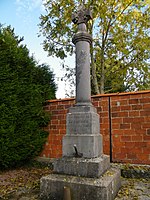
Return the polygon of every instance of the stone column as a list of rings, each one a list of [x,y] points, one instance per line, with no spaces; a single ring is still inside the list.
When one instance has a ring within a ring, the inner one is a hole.
[[[78,31],[73,38],[73,40],[72,40],[76,47],[76,104],[79,105],[90,105],[91,103],[91,90],[90,71],[90,44],[92,43],[92,39],[91,35],[87,33],[86,28],[86,24],[84,23],[88,21],[86,20],[91,18],[90,13],[87,18],[86,13],[83,9],[82,12],[80,10],[80,18],[75,16],[74,15],[73,22],[78,24]]]
[[[74,107],[70,108],[67,117],[67,121],[66,134],[63,140],[63,156],[71,157],[80,156],[86,158],[94,158],[100,156],[102,153],[102,137],[100,134],[100,129],[99,116],[96,111],[96,110],[91,103],[91,92],[90,69],[90,45],[92,41],[91,35],[87,31],[86,24],[91,18],[91,14],[89,10],[82,6],[78,9],[78,12],[73,15],[72,20],[74,23],[78,25],[78,30],[72,40],[76,47],[76,103]]]
[[[67,117],[67,121],[66,134],[63,139],[63,157],[55,160],[54,165],[54,173],[42,178],[40,186],[41,196],[41,200],[62,200],[65,192],[65,188],[69,188],[72,200],[112,200],[115,198],[116,194],[120,187],[120,171],[111,167],[110,164],[109,156],[103,154],[102,137],[100,134],[100,129],[99,116],[91,102],[90,72],[90,49],[91,37],[86,30],[86,23],[91,17],[90,12],[83,7],[81,7],[77,13],[73,17],[73,22],[78,24],[78,33],[73,37],[73,42],[76,46],[76,104],[70,108]]]

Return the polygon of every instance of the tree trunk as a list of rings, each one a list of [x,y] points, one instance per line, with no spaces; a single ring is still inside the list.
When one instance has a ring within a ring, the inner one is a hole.
[[[99,87],[98,88],[98,83],[96,73],[96,67],[94,61],[93,57],[92,59],[91,57],[91,64],[92,78],[92,82],[94,89],[94,93],[96,94],[100,94]]]
[[[100,54],[101,58],[101,63],[100,61],[101,67],[101,71],[100,86],[100,94],[104,94],[104,85],[105,75],[104,60],[104,47],[105,45],[104,40],[104,36],[103,38],[102,45],[101,56]]]
[[[93,53],[93,49],[91,48],[92,49],[91,52],[91,66],[92,78],[92,82],[94,89],[94,93],[96,94],[100,94],[98,83],[96,73],[96,66],[94,62]]]
[[[94,88],[93,87],[94,94],[99,94],[100,93],[98,83],[96,72],[96,65],[94,61],[94,54],[93,43],[92,43],[90,51],[91,53],[91,66],[92,80],[92,84]],[[94,21],[93,19],[90,27],[89,30],[89,31],[92,37],[92,35]]]
[[[104,82],[105,78],[104,71],[102,68],[102,72],[100,82],[100,94],[104,94]]]

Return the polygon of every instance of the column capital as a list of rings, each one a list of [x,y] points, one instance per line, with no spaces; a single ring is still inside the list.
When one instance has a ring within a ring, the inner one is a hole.
[[[89,33],[85,32],[77,32],[73,38],[72,40],[73,44],[75,44],[80,41],[85,41],[90,43],[91,45],[92,43],[92,37]]]

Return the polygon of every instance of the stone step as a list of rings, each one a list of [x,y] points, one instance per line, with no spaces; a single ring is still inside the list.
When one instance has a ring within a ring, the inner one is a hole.
[[[119,170],[115,168],[111,168],[103,174],[100,178],[90,178],[74,176],[57,174],[51,174],[45,177],[41,177],[40,192],[41,197],[40,195],[41,200],[63,200],[64,191],[64,187],[69,187],[71,192],[71,198],[74,200],[113,200],[115,197],[121,185],[120,176],[120,170]]]
[[[97,178],[99,177],[106,171],[110,168],[110,160],[109,156],[103,154],[103,155],[97,158],[86,159],[86,158],[75,158],[66,157],[60,158],[55,160],[54,165],[54,173],[70,175],[86,177],[93,178]]]

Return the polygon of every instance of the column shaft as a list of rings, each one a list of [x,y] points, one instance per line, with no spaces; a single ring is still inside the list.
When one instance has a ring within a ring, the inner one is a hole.
[[[76,104],[87,104],[91,102],[91,98],[90,73],[90,46],[89,42],[85,41],[78,41],[76,44]]]

